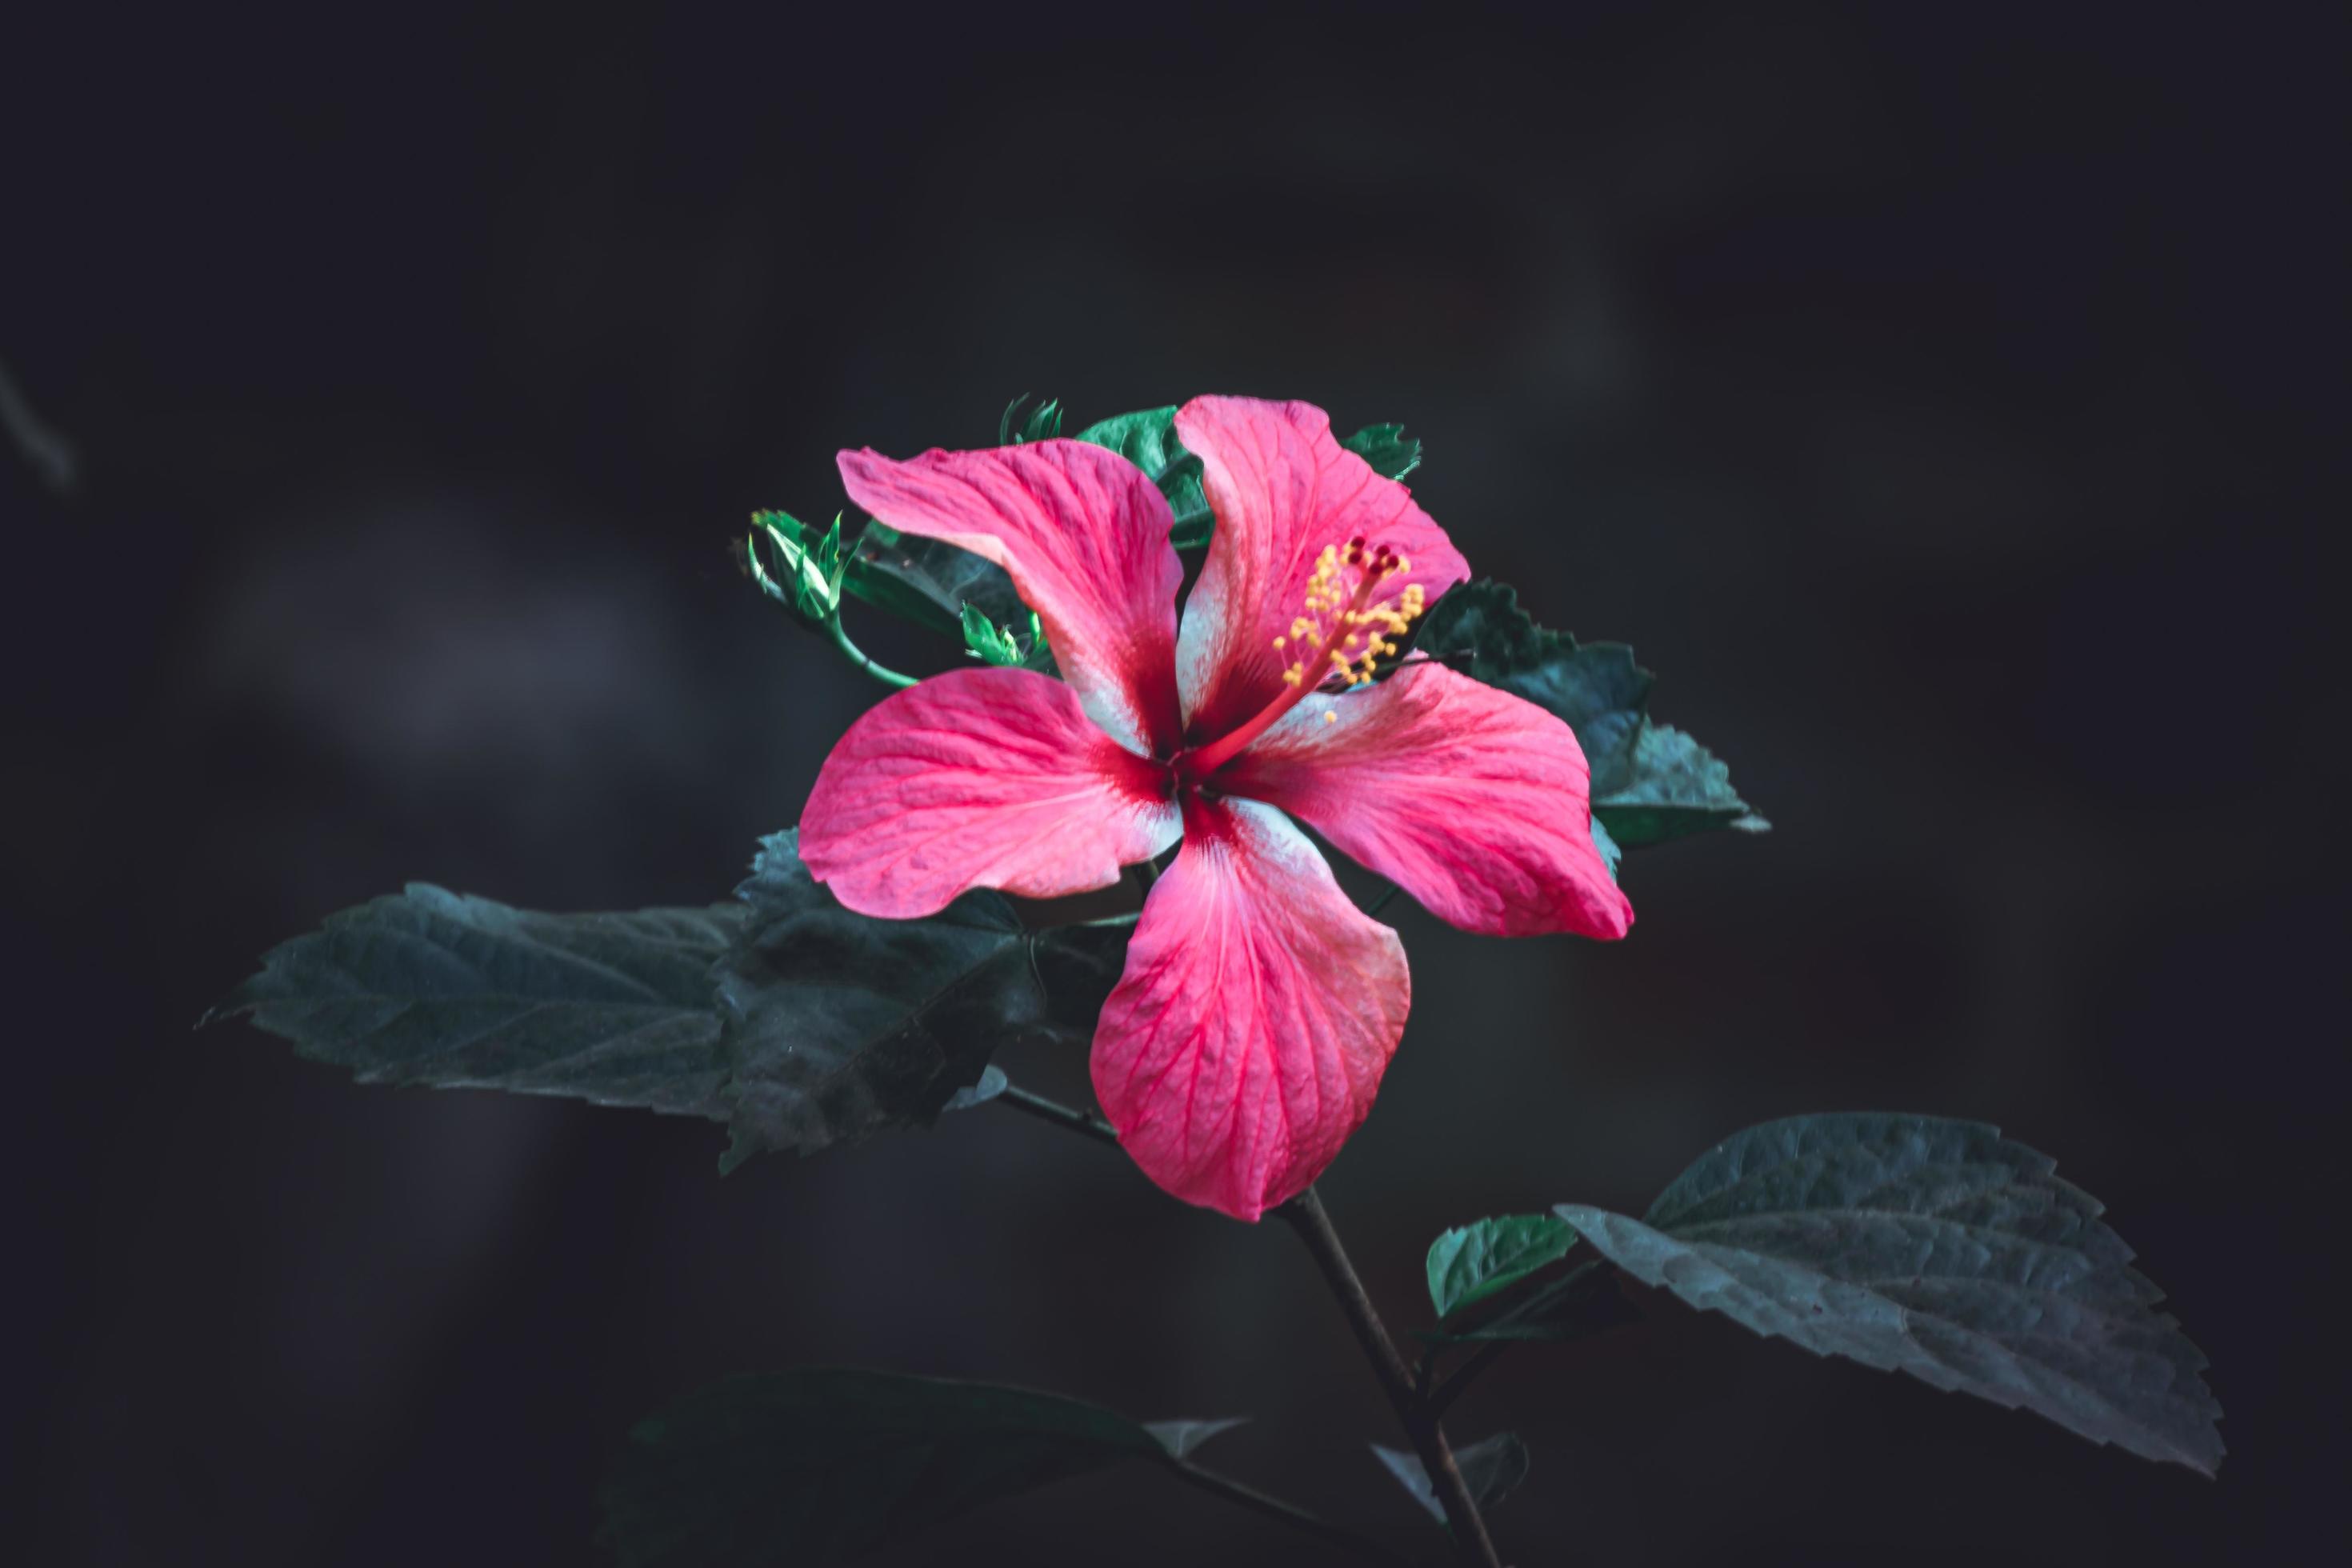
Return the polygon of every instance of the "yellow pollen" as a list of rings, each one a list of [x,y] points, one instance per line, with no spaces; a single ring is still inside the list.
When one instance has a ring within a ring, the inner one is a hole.
[[[1292,686],[1310,685],[1310,666],[1321,663],[1348,689],[1367,684],[1375,678],[1380,659],[1401,652],[1401,639],[1426,607],[1423,586],[1411,583],[1392,598],[1379,593],[1381,582],[1410,570],[1410,562],[1360,539],[1320,550],[1304,595],[1304,613],[1294,619],[1286,635],[1274,638],[1274,647],[1285,651],[1296,641],[1322,651],[1320,660],[1306,652],[1285,671],[1285,681]]]
[[[1334,711],[1327,710],[1323,716],[1323,721],[1327,725],[1336,723],[1338,720],[1338,714]]]

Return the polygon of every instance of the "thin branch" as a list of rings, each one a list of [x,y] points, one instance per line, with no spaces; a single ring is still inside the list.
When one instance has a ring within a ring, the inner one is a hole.
[[[1445,1516],[1460,1559],[1473,1568],[1501,1568],[1496,1551],[1436,1416],[1427,1409],[1415,1386],[1413,1374],[1394,1346],[1313,1186],[1276,1211],[1298,1234],[1322,1272],[1415,1449]]]
[[[1371,1540],[1234,1479],[1180,1458],[1167,1460],[1168,1468],[1192,1485],[1347,1550],[1369,1561],[1393,1565],[1410,1565],[1411,1560]]]
[[[1311,1187],[1275,1211],[1297,1231],[1317,1263],[1413,1446],[1448,1522],[1458,1554],[1468,1568],[1502,1568],[1475,1500],[1469,1492],[1435,1413],[1385,1329],[1315,1190]],[[1009,1084],[992,1101],[1118,1148],[1118,1132],[1103,1119]]]
[[[1484,1373],[1515,1342],[1494,1339],[1484,1343],[1475,1353],[1451,1374],[1428,1396],[1427,1405],[1433,1417],[1439,1417],[1454,1402],[1472,1382]]]
[[[992,1101],[1115,1147],[1120,1147],[1117,1130],[1101,1118],[1009,1084]]]
[[[1391,882],[1362,912],[1368,917],[1376,916],[1402,889],[1398,884]]]

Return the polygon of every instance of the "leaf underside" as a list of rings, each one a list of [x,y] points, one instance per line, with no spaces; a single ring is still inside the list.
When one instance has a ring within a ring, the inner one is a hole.
[[[1692,1165],[1638,1221],[1586,1205],[1562,1205],[1556,1212],[1616,1266],[1702,1310],[1719,1311],[1753,1331],[2043,1415],[2080,1436],[2213,1475],[2225,1452],[2215,1426],[2221,1413],[2200,1375],[2207,1361],[2157,1306],[2162,1293],[2129,1265],[2133,1252],[2100,1218],[2102,1205],[2054,1174],[2054,1162],[1981,1124],[1918,1116],[1850,1114],[1794,1118],[1742,1131]]]

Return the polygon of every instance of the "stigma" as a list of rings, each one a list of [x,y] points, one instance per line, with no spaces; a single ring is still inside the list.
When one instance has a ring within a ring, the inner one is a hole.
[[[1286,685],[1305,690],[1336,680],[1343,690],[1371,681],[1380,658],[1401,651],[1401,638],[1426,606],[1423,585],[1412,583],[1393,595],[1381,592],[1386,581],[1410,570],[1410,563],[1385,544],[1370,545],[1360,535],[1341,544],[1325,546],[1307,587],[1302,613],[1294,619],[1286,634],[1273,638],[1273,647],[1296,656],[1282,676]]]

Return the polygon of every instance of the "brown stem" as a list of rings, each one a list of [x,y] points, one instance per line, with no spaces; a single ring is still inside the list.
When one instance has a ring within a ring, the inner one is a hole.
[[[1477,1506],[1462,1476],[1438,1419],[1418,1390],[1410,1368],[1396,1350],[1315,1190],[1311,1187],[1276,1211],[1298,1234],[1323,1274],[1417,1453],[1449,1525],[1460,1560],[1473,1568],[1501,1568],[1496,1551]]]

